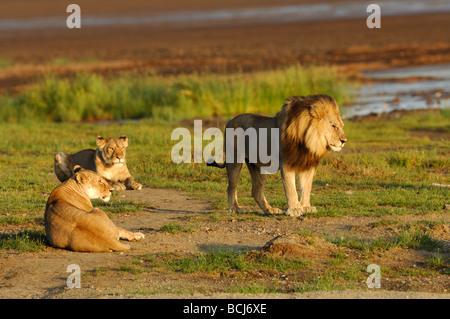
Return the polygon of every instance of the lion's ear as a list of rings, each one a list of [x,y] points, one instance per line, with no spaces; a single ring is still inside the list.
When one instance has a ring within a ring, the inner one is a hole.
[[[309,114],[314,118],[316,119],[320,119],[324,118],[327,112],[325,108],[324,108],[322,104],[318,104],[316,103],[309,106],[308,107]]]
[[[106,144],[106,140],[101,136],[99,136],[101,135],[97,136],[97,138],[96,142],[98,147],[102,147]]]
[[[317,110],[316,109],[314,104],[310,105],[307,108],[310,115],[314,118],[318,118]]]
[[[123,135],[119,137],[120,141],[121,139],[123,143],[125,148],[126,147],[128,146],[128,139],[126,135]]]
[[[74,168],[74,173],[76,173],[83,169],[80,165],[75,165]]]

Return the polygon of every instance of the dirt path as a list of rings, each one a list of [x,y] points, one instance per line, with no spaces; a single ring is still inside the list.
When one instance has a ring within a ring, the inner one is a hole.
[[[185,281],[190,286],[200,279],[182,274],[163,274],[153,273],[136,283],[134,274],[117,271],[120,266],[132,264],[136,257],[166,253],[184,254],[195,253],[221,247],[234,249],[259,250],[269,241],[278,235],[302,225],[302,229],[320,233],[324,231],[330,232],[349,231],[356,229],[362,233],[370,218],[314,218],[299,220],[279,218],[243,218],[244,215],[212,221],[209,203],[192,198],[177,190],[145,188],[141,191],[123,191],[118,198],[145,203],[145,208],[139,213],[114,214],[114,222],[124,228],[145,233],[146,237],[143,241],[131,243],[132,250],[122,253],[78,253],[48,247],[41,253],[1,253],[0,258],[0,298],[196,298],[372,298],[450,298],[449,294],[410,291],[406,292],[380,290],[376,291],[340,291],[297,293],[293,294],[259,294],[255,295],[215,293],[205,294],[179,294],[170,292],[170,287]],[[70,289],[66,287],[66,279],[71,274],[66,271],[69,264],[77,264],[81,270],[81,289]],[[195,231],[172,234],[161,231],[161,226],[176,222],[180,225],[195,225]],[[447,277],[434,278],[434,287],[427,287],[432,291],[443,291],[449,282]],[[162,285],[168,289],[168,293],[148,293],[152,289]],[[410,258],[417,261],[418,256],[409,256],[403,252],[404,263]],[[410,285],[422,291],[424,286],[412,281]],[[212,278],[211,283],[217,284],[217,278]],[[433,215],[421,218],[433,219]],[[210,284],[207,279],[206,285]]]
[[[112,267],[122,264],[130,263],[133,255],[154,252],[163,250],[168,251],[179,249],[179,245],[171,241],[169,236],[158,236],[158,232],[162,225],[181,216],[204,213],[208,209],[209,203],[188,199],[183,193],[172,190],[153,189],[147,188],[140,192],[123,191],[120,198],[144,201],[150,205],[143,212],[136,214],[125,214],[114,220],[116,224],[129,230],[135,231],[139,230],[145,233],[146,237],[145,241],[132,243],[132,250],[125,253],[83,253],[73,252],[47,247],[43,253],[24,253],[20,254],[6,253],[0,257],[0,298],[38,298],[55,297],[64,291],[66,280],[70,273],[66,272],[67,266],[71,264],[78,264],[82,272],[89,272],[99,267]],[[188,246],[183,245],[185,249],[191,251],[195,250],[195,242]]]

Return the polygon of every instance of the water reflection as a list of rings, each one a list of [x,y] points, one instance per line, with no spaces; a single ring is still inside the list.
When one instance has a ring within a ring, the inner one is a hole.
[[[386,70],[368,71],[362,73],[368,78],[381,81],[362,86],[356,93],[356,101],[353,105],[343,108],[343,112],[346,117],[358,116],[362,116],[374,113],[384,113],[396,110],[410,110],[430,108],[443,108],[450,107],[450,65],[435,65],[433,66],[409,67],[394,68]]]

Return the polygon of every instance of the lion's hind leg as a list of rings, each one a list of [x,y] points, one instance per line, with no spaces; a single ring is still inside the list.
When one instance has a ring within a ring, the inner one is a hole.
[[[63,152],[57,152],[54,157],[54,170],[57,177],[61,182],[63,182],[70,178],[74,173],[73,168],[73,166],[69,155]]]
[[[70,235],[70,245],[69,249],[76,251],[94,252],[117,251],[124,251],[128,250],[132,247],[125,243],[119,242],[120,229],[118,229],[109,217],[101,209],[95,208],[91,212],[87,213],[78,214],[75,228]]]
[[[239,179],[240,172],[242,167],[242,163],[226,163],[227,174],[228,180],[228,186],[227,190],[228,196],[228,204],[229,204],[228,208],[230,213],[237,212],[242,212],[242,210],[239,206],[237,198],[237,186]]]
[[[247,166],[250,172],[252,180],[252,195],[259,206],[265,214],[281,214],[282,212],[280,209],[271,207],[267,201],[264,194],[266,181],[267,181],[267,174],[261,174],[259,167],[254,164],[247,162]]]

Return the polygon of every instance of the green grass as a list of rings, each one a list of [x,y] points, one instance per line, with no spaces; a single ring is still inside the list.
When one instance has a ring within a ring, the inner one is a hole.
[[[305,269],[311,266],[311,262],[303,259],[289,259],[268,255],[254,255],[248,251],[235,251],[232,249],[220,248],[218,249],[211,249],[205,252],[185,257],[179,257],[175,255],[167,254],[157,258],[145,255],[136,257],[132,265],[124,265],[120,270],[136,273],[140,273],[150,271],[154,271],[158,268],[165,267],[173,271],[187,274],[196,272],[217,273],[226,273],[234,271],[239,271],[245,273],[252,273],[260,271],[274,271],[281,272],[296,271],[301,269]]]
[[[183,126],[193,129],[184,122],[161,120],[205,116],[222,115],[226,118],[235,113],[244,112],[276,113],[286,97],[293,94],[329,93],[336,96],[341,103],[348,98],[344,83],[337,88],[331,84],[339,77],[331,71],[331,80],[320,79],[323,69],[294,67],[283,70],[231,75],[203,74],[163,78],[152,75],[138,77],[128,76],[110,80],[93,75],[79,75],[72,81],[48,77],[38,85],[17,95],[0,97],[0,169],[0,227],[22,229],[15,234],[0,234],[0,251],[41,252],[46,245],[43,217],[49,193],[59,185],[53,171],[53,154],[58,151],[74,152],[87,148],[95,148],[96,135],[117,137],[126,133],[129,139],[127,155],[129,168],[133,176],[146,187],[174,188],[210,202],[215,212],[203,216],[209,222],[260,222],[285,220],[288,216],[262,216],[251,196],[251,180],[247,170],[243,168],[238,188],[240,204],[254,207],[246,214],[225,214],[227,180],[225,171],[208,167],[205,163],[175,164],[170,159],[171,148],[179,141],[170,140],[173,129]],[[389,276],[415,276],[448,274],[447,251],[429,230],[434,226],[426,222],[403,222],[392,220],[389,216],[441,215],[443,224],[449,213],[441,208],[449,202],[449,188],[434,187],[432,183],[449,184],[450,150],[450,109],[427,113],[410,113],[398,119],[381,121],[345,121],[345,130],[349,140],[342,152],[329,154],[320,163],[314,181],[311,202],[319,211],[315,214],[307,214],[306,218],[361,216],[377,217],[370,227],[390,227],[400,230],[391,236],[364,238],[347,236],[327,239],[339,246],[336,255],[322,265],[312,260],[290,259],[260,254],[257,259],[249,252],[226,249],[210,250],[203,253],[179,256],[174,254],[137,256],[132,264],[119,266],[118,270],[140,276],[153,272],[181,273],[185,276],[229,277],[233,283],[223,288],[227,292],[262,293],[349,289],[360,287],[367,277],[366,262],[394,248],[427,250],[430,255],[424,267],[391,269],[383,268],[383,274]],[[94,200],[94,205],[108,212],[111,219],[121,213],[142,211],[147,205],[121,199],[115,194],[109,203]],[[287,208],[280,173],[268,177],[265,196],[274,207]],[[169,223],[162,226],[160,231],[176,236],[197,230],[194,219],[186,223]],[[138,118],[143,116],[151,119],[106,124],[72,123],[83,119],[111,119]],[[443,134],[441,139],[431,139],[411,133],[416,131],[428,131]],[[191,293],[197,288],[175,287],[170,292]],[[164,291],[165,286],[138,293],[149,294]],[[357,261],[347,254],[349,250],[361,257]],[[110,270],[101,269],[94,275],[101,276]],[[264,273],[264,280],[259,280],[259,273]],[[285,285],[285,276],[291,276]]]
[[[0,69],[5,68],[7,68],[13,65],[13,64],[12,60],[8,58],[4,58],[0,57]]]
[[[446,258],[440,254],[436,254],[438,255],[433,255],[433,256],[427,259],[428,265],[430,268],[437,270],[443,269],[449,266],[450,264],[450,263],[446,262]],[[450,274],[450,269],[447,269],[447,274]]]
[[[432,235],[427,230],[423,228],[417,229],[409,229],[401,232],[397,236],[396,241],[398,246],[405,248],[436,250],[444,247],[443,246],[442,243],[434,239]]]
[[[376,131],[371,132],[372,122],[347,122],[345,127],[349,141],[341,153],[333,153],[324,158],[318,168],[313,185],[312,204],[317,207],[318,213],[307,215],[313,218],[326,216],[339,217],[347,215],[367,216],[413,215],[430,213],[449,214],[441,209],[449,197],[449,188],[435,187],[433,183],[450,184],[449,171],[450,140],[434,140],[410,136],[408,132],[424,127],[435,130],[448,130],[449,110],[443,110],[432,114],[410,114],[399,120],[378,122]],[[129,135],[129,145],[127,154],[129,169],[139,182],[146,186],[181,189],[196,197],[209,200],[218,211],[222,212],[227,206],[225,193],[227,185],[225,170],[207,167],[205,163],[173,164],[170,155],[171,149],[177,142],[170,139],[172,130],[182,124],[174,122],[147,121],[105,125],[93,124],[48,123],[44,126],[39,123],[5,123],[0,126],[0,180],[0,224],[41,224],[46,202],[51,191],[59,184],[53,172],[53,154],[58,151],[74,152],[87,148],[95,148],[96,135],[111,136]],[[247,170],[243,168],[238,188],[240,203],[255,207],[255,213],[235,217],[254,219],[262,218],[251,195],[251,180]],[[278,173],[268,177],[266,193],[269,202],[276,207],[287,208],[282,184]],[[140,204],[113,198],[109,204],[100,204],[105,211],[116,213],[141,210]],[[404,157],[406,153],[411,164],[406,165],[389,159]],[[393,131],[387,136],[379,136],[381,131]],[[211,215],[211,219],[218,219],[222,216]]]
[[[80,75],[72,81],[48,77],[38,85],[16,96],[1,96],[0,121],[5,120],[0,129],[0,225],[43,225],[43,216],[48,195],[59,184],[53,172],[53,154],[58,151],[74,152],[87,148],[95,148],[95,139],[98,134],[106,137],[126,134],[129,138],[127,157],[130,171],[143,186],[181,189],[196,197],[210,201],[217,213],[210,216],[210,220],[221,220],[227,205],[225,193],[227,185],[226,171],[208,167],[205,163],[175,164],[170,159],[171,148],[179,141],[171,140],[171,133],[175,128],[188,125],[183,122],[163,121],[158,118],[109,124],[54,122],[70,120],[65,111],[58,115],[54,112],[65,105],[84,105],[87,118],[115,118],[152,116],[151,109],[169,106],[173,112],[183,118],[186,114],[212,115],[216,104],[210,104],[205,97],[217,91],[217,100],[231,102],[220,106],[221,114],[245,111],[260,111],[274,114],[281,106],[285,97],[294,94],[307,94],[321,92],[336,93],[341,101],[348,98],[344,91],[328,82],[319,78],[324,69],[294,66],[283,70],[261,72],[254,74],[219,75],[209,74],[162,78],[152,75],[145,77],[125,77],[110,81],[95,75]],[[450,109],[426,113],[412,113],[395,120],[346,122],[345,130],[349,140],[342,152],[329,154],[321,162],[315,175],[311,200],[318,212],[307,217],[375,216],[382,218],[393,215],[449,214],[441,208],[449,200],[449,188],[432,186],[433,183],[449,184],[450,142],[448,138],[432,139],[411,134],[415,131],[450,133]],[[241,205],[254,207],[254,212],[234,217],[238,220],[263,220],[267,218],[288,218],[284,216],[261,216],[251,195],[251,180],[247,170],[243,168],[238,188]],[[267,199],[274,207],[287,208],[284,191],[279,174],[269,175],[266,190]],[[96,203],[113,218],[115,214],[142,210],[142,204],[121,200],[115,196],[108,204]],[[135,113],[129,116],[119,112],[119,105],[131,112],[143,100],[153,103],[142,108],[150,113]],[[236,88],[244,85],[248,91],[241,94],[252,99],[239,98]],[[122,104],[102,104],[109,99],[125,102]],[[188,89],[192,92],[189,99],[181,99]],[[80,113],[75,110],[73,120],[80,120]],[[158,95],[154,92],[163,87],[165,91]],[[420,246],[426,238],[418,236]],[[167,225],[169,231],[181,231]],[[10,111],[17,115],[3,117]],[[331,68],[330,77],[337,76]],[[227,99],[221,94],[233,94]],[[91,106],[100,114],[88,110]],[[120,90],[123,100],[116,96]],[[296,81],[305,81],[309,83],[304,85]],[[181,111],[185,106],[190,112]],[[301,85],[304,91],[296,91]],[[131,99],[137,103],[127,104]],[[2,236],[1,241],[10,240]],[[69,104],[61,103],[67,99]],[[174,96],[173,103],[168,101]]]
[[[384,251],[395,248],[410,248],[414,249],[437,250],[443,248],[442,243],[434,238],[428,230],[422,227],[418,228],[409,228],[410,227],[401,231],[393,237],[386,237],[366,239],[348,237],[348,236],[335,239],[330,239],[330,241],[342,247],[347,247],[359,251],[367,253]]]
[[[181,225],[178,223],[172,222],[161,226],[161,232],[169,233],[172,234],[176,234],[182,232],[193,232],[195,228],[189,225]]]
[[[245,259],[245,254],[234,252],[236,251],[221,249],[216,251],[209,251],[203,254],[200,254],[193,257],[188,257],[180,259],[176,259],[168,263],[173,269],[181,271],[185,273],[191,273],[196,271],[219,272],[226,272],[232,270],[244,271],[249,269],[250,265]]]
[[[260,293],[275,293],[342,290],[349,289],[361,289],[368,275],[366,268],[371,262],[374,251],[363,249],[359,246],[349,246],[347,242],[338,243],[338,248],[334,256],[324,263],[312,260],[296,258],[292,259],[251,251],[236,251],[232,249],[220,248],[186,256],[179,256],[175,254],[143,255],[134,257],[134,261],[130,264],[120,266],[118,270],[130,273],[136,276],[134,280],[138,281],[145,277],[145,273],[157,273],[162,276],[177,273],[194,276],[196,282],[201,282],[201,278],[205,279],[219,276],[221,282],[220,289],[201,285],[197,286],[183,285],[184,293],[203,292],[222,291],[220,292],[255,294]],[[404,276],[439,276],[448,272],[448,263],[443,255],[438,253],[426,259],[425,265],[416,269],[382,267],[383,278],[396,278]],[[416,246],[416,240],[411,240],[400,242],[395,247],[409,247],[419,249],[428,249],[435,246],[429,244],[428,240],[435,241],[430,236],[425,245]],[[163,287],[149,292],[140,291],[140,294],[154,294],[166,292]],[[377,247],[378,255],[393,247]],[[356,253],[358,257],[352,256]]]
[[[207,71],[197,74],[162,77],[154,74],[138,75],[131,74],[109,79],[95,74],[79,74],[70,79],[63,79],[50,74],[44,77],[40,82],[17,95],[0,96],[0,122],[11,122],[32,120],[62,122],[75,122],[85,120],[115,120],[148,118],[178,120],[197,116],[206,117],[218,115],[229,115],[247,112],[273,113],[279,110],[285,98],[292,95],[302,95],[324,93],[334,96],[339,103],[349,101],[351,84],[348,79],[338,73],[337,69],[332,67],[303,67],[295,65],[283,69],[257,72],[249,74],[240,72],[233,74],[214,74]],[[66,58],[54,63],[66,64]]]
[[[10,235],[0,234],[0,250],[10,250],[18,252],[38,252],[42,250],[46,245],[46,241],[45,234],[43,230],[36,231],[24,230],[14,235]]]

